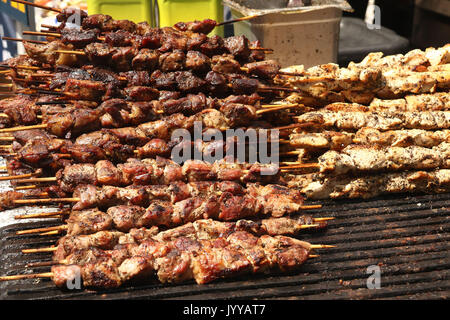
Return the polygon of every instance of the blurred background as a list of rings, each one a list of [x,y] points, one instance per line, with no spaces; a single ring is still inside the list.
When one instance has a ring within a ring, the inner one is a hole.
[[[442,46],[450,41],[450,0],[272,0],[81,0],[35,0],[36,3],[59,8],[76,7],[86,10],[91,14],[99,13],[108,14],[117,19],[128,19],[136,22],[147,21],[154,26],[170,26],[180,21],[189,21],[209,18],[222,21],[250,14],[265,14],[261,17],[250,21],[237,23],[215,31],[220,35],[244,34],[251,39],[260,39],[263,46],[275,49],[275,56],[283,65],[302,64],[309,66],[322,63],[337,62],[343,66],[352,61],[360,61],[368,52],[381,51],[387,54],[403,53],[413,48],[424,48],[432,46]],[[41,24],[56,25],[55,13],[33,8],[6,0],[1,0],[0,5],[0,35],[15,37],[22,37],[22,30],[37,30]],[[0,41],[0,61],[23,52],[21,46],[16,42]]]

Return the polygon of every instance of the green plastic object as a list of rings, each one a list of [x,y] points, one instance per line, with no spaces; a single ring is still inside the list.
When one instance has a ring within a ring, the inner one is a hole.
[[[159,26],[161,27],[172,26],[179,22],[187,22],[196,20],[211,19],[221,22],[223,21],[223,6],[221,0],[157,0],[159,15]],[[212,34],[223,36],[223,27],[217,27],[210,33]]]
[[[155,26],[154,12],[154,8],[153,4],[155,0],[87,0],[88,6],[88,15],[97,14],[106,14],[112,16],[114,19],[119,20],[125,19],[133,21],[136,23],[147,21],[151,26]]]

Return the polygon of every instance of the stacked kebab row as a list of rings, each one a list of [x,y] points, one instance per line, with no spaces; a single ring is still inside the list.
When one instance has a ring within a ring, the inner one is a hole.
[[[288,84],[304,93],[291,95],[286,99],[291,102],[315,101],[316,105],[326,104],[319,109],[292,115],[293,122],[306,126],[294,130],[290,137],[290,145],[297,147],[288,149],[285,153],[297,158],[295,163],[299,162],[311,163],[316,166],[315,173],[304,173],[290,176],[289,186],[298,188],[309,199],[341,198],[368,198],[391,193],[437,193],[450,192],[450,44],[438,49],[414,50],[404,55],[384,56],[380,53],[369,54],[361,63],[350,63],[347,68],[340,68],[333,64],[319,66],[304,70],[300,67],[293,67],[287,70],[304,73],[300,76],[287,78],[279,75],[278,84]]]
[[[265,60],[265,49],[241,36],[226,39],[206,36],[217,24],[210,20],[178,24],[172,28],[151,28],[145,23],[135,24],[129,21],[117,21],[106,15],[89,16],[81,11],[82,28],[66,29],[65,22],[74,12],[70,9],[58,13],[59,26],[39,34],[47,37],[47,41],[24,41],[27,54],[4,62],[17,96],[1,101],[2,130],[0,140],[9,143],[3,149],[9,175],[3,180],[11,180],[16,190],[3,194],[1,200],[4,209],[25,205],[54,203],[69,204],[57,212],[24,216],[17,218],[62,218],[65,223],[61,226],[18,232],[43,236],[65,233],[56,246],[27,250],[23,253],[54,252],[53,260],[39,265],[53,265],[50,273],[5,277],[1,280],[43,277],[51,277],[58,286],[63,286],[76,277],[81,277],[86,287],[105,288],[117,287],[130,281],[151,278],[155,273],[161,282],[179,282],[191,279],[203,284],[221,278],[272,270],[288,271],[299,268],[311,254],[311,250],[328,246],[309,244],[289,237],[305,230],[323,229],[329,219],[294,215],[303,210],[321,206],[305,206],[300,192],[287,187],[278,164],[243,163],[228,158],[212,163],[191,159],[180,165],[168,159],[174,148],[187,142],[171,140],[172,133],[179,128],[192,132],[197,122],[207,131],[221,132],[238,128],[271,131],[276,128],[288,134],[294,127],[285,111],[301,107],[297,104],[276,105],[264,104],[283,93],[296,91],[290,87],[275,85],[272,80],[278,73],[291,77],[296,73],[281,72],[275,62]],[[189,146],[205,152],[226,148],[237,142],[216,140],[208,143],[193,141]],[[267,143],[279,143],[279,137]]]

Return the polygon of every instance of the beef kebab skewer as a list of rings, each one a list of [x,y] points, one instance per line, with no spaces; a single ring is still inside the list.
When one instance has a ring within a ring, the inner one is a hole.
[[[86,19],[91,19],[90,23],[98,20],[104,23],[109,22],[111,24],[108,29],[114,28],[121,29],[120,20],[114,24],[114,20],[108,15],[93,15],[89,16],[86,11],[71,7],[62,9],[55,8],[22,0],[12,0],[12,2],[16,2],[46,10],[53,11],[58,13],[57,18],[58,22],[66,23],[69,18],[75,14],[79,14],[82,22]],[[214,28],[220,26],[248,20],[258,17],[258,15],[250,15],[244,17],[222,22],[218,22],[211,19],[206,19],[203,21],[196,21],[185,23],[179,23],[174,26],[179,30],[184,31],[200,32],[208,35]],[[128,25],[133,25],[132,21],[124,20],[122,21]],[[88,27],[90,24],[83,23],[83,27]]]
[[[64,101],[60,103],[65,106],[54,106],[54,101],[38,101],[20,96],[0,102],[0,111],[13,122],[22,126],[35,125],[40,121],[45,123],[68,122],[66,126],[70,127],[73,120],[69,122],[69,118],[85,118],[86,127],[96,127],[111,128],[123,127],[131,124],[136,125],[161,118],[176,113],[181,113],[189,116],[210,108],[226,110],[227,105],[239,104],[253,106],[255,111],[259,115],[282,110],[293,109],[301,106],[292,104],[266,105],[260,105],[260,96],[255,94],[250,96],[245,95],[231,96],[224,99],[215,99],[207,97],[203,93],[197,94],[189,94],[185,97],[179,98],[174,94],[165,93],[159,100],[133,102],[122,99],[110,99],[99,104],[91,101],[78,101],[74,102]],[[67,117],[62,120],[57,117]],[[97,118],[99,123],[95,123]]]
[[[57,245],[52,247],[36,249],[23,249],[22,253],[27,254],[43,252],[54,252],[53,261],[57,263],[80,250],[85,250],[93,248],[104,250],[112,249],[117,245],[139,243],[150,237],[162,242],[174,240],[181,237],[185,237],[195,239],[207,239],[213,237],[221,237],[236,232],[244,231],[252,234],[256,236],[266,235],[275,236],[297,236],[307,229],[306,226],[314,226],[318,230],[327,228],[328,221],[333,220],[333,218],[317,218],[315,219],[310,216],[296,216],[292,217],[273,218],[258,220],[240,220],[233,222],[222,222],[209,219],[202,219],[173,228],[162,231],[157,227],[145,228],[133,228],[126,232],[116,231],[99,231],[91,234],[77,235],[66,235],[62,237],[57,241]],[[323,245],[322,247],[332,247]]]
[[[31,178],[17,180],[18,183],[58,183],[47,191],[56,195],[60,194],[73,193],[78,185],[88,184],[98,185],[127,186],[133,184],[141,185],[158,184],[166,185],[174,182],[183,181],[193,182],[197,181],[233,181],[244,183],[258,182],[266,184],[279,182],[279,167],[275,164],[262,165],[257,163],[253,164],[218,161],[212,164],[203,161],[189,160],[181,166],[167,159],[159,158],[142,160],[130,159],[125,163],[115,166],[109,161],[100,161],[95,164],[77,164],[68,166],[60,170],[55,177]],[[9,197],[9,205],[13,205],[25,195],[19,192],[12,192]],[[61,199],[36,199],[35,202],[61,202]]]
[[[119,137],[123,137],[126,142],[126,135],[130,136],[139,137],[138,140],[149,140],[153,138],[159,138],[167,141],[170,140],[172,132],[178,129],[183,129],[192,130],[196,122],[202,123],[203,128],[211,128],[223,131],[234,128],[250,126],[253,121],[257,121],[261,115],[286,109],[292,108],[291,105],[280,107],[257,110],[254,106],[235,103],[231,103],[219,108],[222,110],[212,109],[205,109],[191,116],[186,116],[181,113],[175,113],[169,116],[164,117],[159,120],[143,123],[136,127],[110,129],[106,130]],[[79,118],[75,119],[69,113],[66,120],[61,113],[54,122],[30,126],[23,126],[12,128],[0,129],[0,133],[7,133],[26,130],[45,129],[51,134],[63,138],[69,135],[75,137],[83,133],[83,127],[87,127],[91,124],[88,120],[98,125],[98,117],[86,117],[82,122]],[[83,110],[78,113],[85,113],[89,114],[93,111]]]
[[[151,239],[145,240],[140,244],[129,244],[109,251],[104,251],[106,255],[99,259],[94,259],[95,262],[79,265],[52,266],[52,272],[41,274],[0,277],[1,281],[43,277],[51,278],[57,286],[65,286],[69,281],[81,276],[84,287],[103,288],[112,288],[121,286],[126,282],[139,276],[146,278],[156,273],[160,281],[164,283],[171,282],[177,283],[193,279],[199,284],[207,283],[218,279],[246,274],[265,272],[275,268],[283,272],[292,271],[299,268],[307,259],[313,249],[327,247],[319,245],[314,245],[292,238],[281,236],[272,237],[265,235],[258,237],[246,232],[232,232],[228,237],[217,237],[206,240],[195,240],[183,237],[167,242],[161,242]],[[211,268],[210,262],[216,267]]]
[[[115,229],[123,231],[138,227],[165,226],[169,228],[201,219],[211,218],[222,221],[232,221],[252,217],[267,216],[280,217],[308,209],[319,209],[321,205],[304,206],[302,197],[298,191],[291,191],[287,188],[277,185],[260,186],[252,184],[245,189],[235,184],[203,184],[200,188],[196,185],[197,190],[193,191],[189,194],[174,193],[179,198],[174,198],[173,188],[183,187],[179,185],[173,185],[168,188],[147,188],[147,193],[154,192],[150,195],[141,194],[137,192],[131,193],[130,188],[126,190],[130,198],[126,198],[121,195],[111,196],[114,188],[104,188],[104,193],[98,195],[106,197],[112,196],[108,199],[97,199],[98,204],[108,204],[103,208],[109,208],[106,213],[96,209],[88,209],[94,201],[84,201],[90,194],[81,195],[78,205],[70,214],[66,224],[56,227],[23,231],[18,232],[18,234],[28,234],[59,230],[67,230],[67,233],[73,235],[94,233],[98,231]],[[88,186],[77,191],[82,191],[89,187],[95,192],[95,188]],[[143,190],[140,186],[136,191]]]

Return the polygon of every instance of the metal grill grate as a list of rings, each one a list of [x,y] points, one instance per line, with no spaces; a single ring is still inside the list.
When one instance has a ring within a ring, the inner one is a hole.
[[[363,201],[326,201],[323,208],[312,213],[318,216],[335,216],[336,220],[330,222],[328,230],[319,233],[302,235],[301,239],[314,243],[338,245],[337,248],[319,252],[320,257],[309,260],[298,273],[287,275],[258,275],[237,279],[232,279],[201,286],[191,283],[176,285],[163,285],[158,283],[130,286],[111,291],[63,291],[54,287],[50,280],[28,280],[0,283],[0,298],[5,299],[177,299],[370,299],[384,298],[425,299],[450,298],[450,194],[410,197],[393,196]],[[10,226],[0,231],[1,251],[0,275],[20,274],[27,263],[51,259],[49,254],[22,255],[19,250],[27,248],[43,247],[53,243],[56,238],[28,237],[16,237],[15,232],[19,229],[41,227],[42,222]],[[367,266],[378,265],[381,269],[381,289],[367,289]],[[46,272],[49,268],[37,268],[29,272]]]

